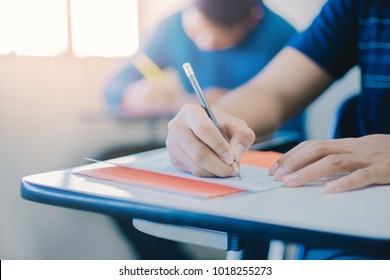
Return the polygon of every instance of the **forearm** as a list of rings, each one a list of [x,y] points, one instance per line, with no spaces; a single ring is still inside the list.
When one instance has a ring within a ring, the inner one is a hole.
[[[228,94],[218,102],[218,107],[225,112],[231,114],[244,120],[258,135],[271,133],[286,121],[304,108],[326,89],[333,81],[332,77],[312,61],[302,54],[295,50],[290,48],[285,48],[266,68],[250,81],[246,84]]]
[[[219,100],[219,102],[215,105],[224,112],[244,120],[251,129],[258,135],[268,135],[274,132],[279,126],[282,121],[281,118],[282,113],[280,107],[276,98],[270,94],[261,94],[265,90],[261,90],[258,86],[249,83],[239,88],[234,91],[230,92],[227,96]]]

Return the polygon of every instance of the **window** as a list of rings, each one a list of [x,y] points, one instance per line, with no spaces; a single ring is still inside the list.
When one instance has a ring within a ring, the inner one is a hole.
[[[138,50],[138,31],[137,2],[134,0],[71,0],[71,4],[72,40],[74,53],[79,56],[125,56],[133,54]]]
[[[137,50],[139,45],[138,32],[138,23],[137,0],[117,0],[113,1],[107,0],[0,0],[0,54],[14,53],[18,55],[41,56],[54,56],[62,54],[69,48],[77,56],[82,57],[95,56],[112,57],[133,55]]]

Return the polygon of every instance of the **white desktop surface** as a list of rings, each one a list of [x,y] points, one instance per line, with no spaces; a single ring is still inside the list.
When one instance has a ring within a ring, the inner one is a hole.
[[[53,197],[61,194],[56,194],[56,190],[99,197],[110,198],[115,200],[155,206],[169,209],[236,219],[305,230],[311,230],[328,233],[381,240],[390,242],[390,186],[371,187],[360,190],[341,193],[326,193],[322,185],[294,188],[281,188],[255,193],[243,193],[210,199],[199,198],[153,190],[148,188],[131,186],[99,180],[76,176],[71,173],[76,169],[68,170],[56,171],[28,176],[22,179],[22,190],[24,184],[42,187],[49,191],[53,190]],[[86,169],[106,166],[105,164],[97,163],[83,166],[77,169]],[[50,204],[50,200],[42,202]]]

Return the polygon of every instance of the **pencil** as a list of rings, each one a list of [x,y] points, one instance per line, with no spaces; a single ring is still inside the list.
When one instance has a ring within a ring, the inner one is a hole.
[[[190,81],[193,88],[199,100],[201,105],[205,110],[207,114],[222,135],[223,136],[224,136],[223,132],[218,123],[208,103],[198,82],[194,72],[190,64],[191,63],[185,63],[184,65],[183,63],[183,68],[187,76]],[[237,161],[233,161],[233,168],[237,170],[238,171]],[[241,177],[239,172],[237,172],[237,176],[241,181]]]
[[[159,67],[148,55],[144,53],[139,53],[141,54],[138,54],[133,62],[134,67],[147,79],[153,82],[159,80],[164,76],[164,72]]]

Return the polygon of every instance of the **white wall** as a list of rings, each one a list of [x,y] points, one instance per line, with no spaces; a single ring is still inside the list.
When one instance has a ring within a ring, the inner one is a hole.
[[[282,16],[294,26],[298,30],[304,30],[308,26],[309,26],[313,19],[318,13],[326,0],[263,0],[266,5],[273,10]]]
[[[0,248],[0,259],[128,259],[136,257],[112,225],[110,219],[102,215],[44,205],[22,200],[19,194],[20,181],[23,176],[31,174],[70,167],[84,163],[81,157],[91,156],[112,145],[147,141],[148,128],[141,125],[119,122],[105,117],[102,87],[105,80],[123,61],[119,59],[78,59],[68,55],[55,58],[40,58],[11,56],[0,56]],[[305,28],[324,0],[266,0],[274,9],[285,15],[299,28]],[[335,104],[343,96],[338,92],[334,92],[321,98],[310,110],[309,124],[311,137],[322,138],[325,134],[327,123]],[[155,19],[162,1],[142,0],[143,5],[149,4]],[[356,80],[352,79],[341,88],[341,92],[348,93],[356,84]],[[182,4],[181,0],[170,1],[169,13]],[[162,129],[151,137],[162,138],[166,130]]]

